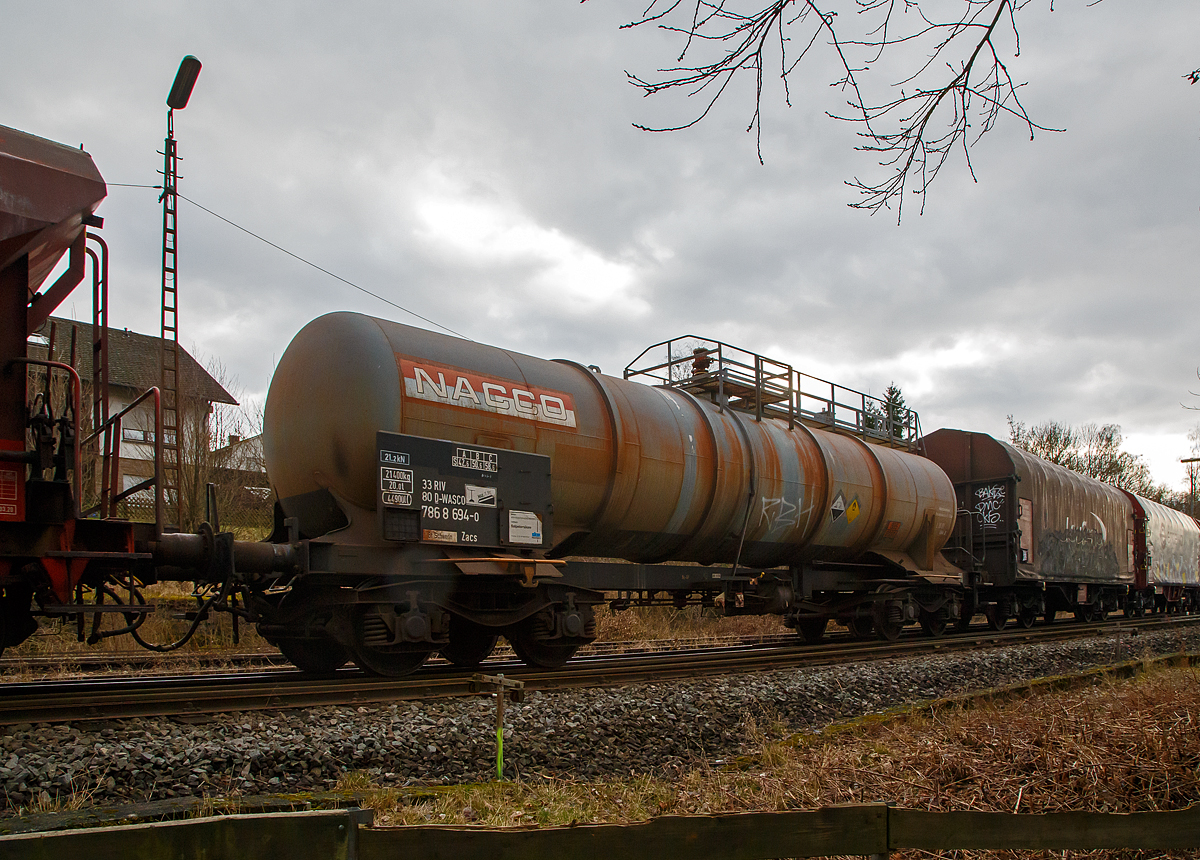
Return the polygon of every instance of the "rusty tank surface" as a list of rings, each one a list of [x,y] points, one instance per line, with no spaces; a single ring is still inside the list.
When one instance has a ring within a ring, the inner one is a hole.
[[[551,462],[553,521],[547,556],[600,556],[642,562],[685,561],[770,567],[813,561],[852,561],[872,552],[912,572],[933,569],[938,550],[954,527],[954,486],[934,463],[913,453],[800,422],[750,415],[680,387],[656,387],[601,374],[574,362],[545,360],[358,314],[334,313],[314,320],[296,335],[278,364],[266,402],[264,444],[267,467],[285,515],[298,518],[302,532],[315,537],[328,529],[327,507],[311,503],[325,490],[350,514],[375,510],[378,478],[376,432],[380,430],[545,455]]]

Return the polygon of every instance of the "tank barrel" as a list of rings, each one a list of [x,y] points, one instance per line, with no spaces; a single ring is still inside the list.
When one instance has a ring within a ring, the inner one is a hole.
[[[266,464],[285,516],[298,518],[303,534],[328,534],[334,521],[312,500],[333,497],[364,512],[376,511],[380,474],[375,433],[383,431],[478,446],[546,455],[551,461],[553,520],[549,554],[624,558],[636,562],[681,561],[775,566],[801,563],[812,558],[843,562],[873,551],[912,569],[929,569],[932,555],[953,529],[956,508],[953,486],[939,468],[916,453],[869,441],[865,422],[857,435],[842,427],[771,416],[760,395],[756,411],[730,409],[730,397],[754,398],[731,382],[724,391],[690,384],[714,376],[701,355],[687,358],[696,368],[684,385],[654,386],[602,374],[573,361],[550,361],[358,314],[336,312],[314,320],[298,333],[277,365],[266,403],[263,439]]]

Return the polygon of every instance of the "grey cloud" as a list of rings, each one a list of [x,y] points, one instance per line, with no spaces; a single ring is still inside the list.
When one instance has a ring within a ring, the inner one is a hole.
[[[849,210],[848,177],[875,175],[871,155],[853,152],[854,129],[823,117],[840,103],[821,58],[786,109],[774,88],[765,106],[763,166],[756,162],[746,102],[729,102],[694,130],[654,136],[630,125],[691,116],[692,104],[641,99],[623,77],[668,63],[677,44],[669,34],[615,29],[642,7],[594,0],[585,4],[505,3],[185,4],[68,2],[54,19],[33,3],[11,11],[6,21],[21,37],[0,61],[1,123],[88,148],[109,182],[155,182],[167,86],[182,54],[194,53],[206,63],[192,102],[176,119],[185,168],[182,193],[334,272],[474,338],[546,357],[571,357],[616,372],[646,344],[688,331],[777,348],[799,367],[835,368],[845,384],[881,391],[890,381],[924,392],[911,400],[929,429],[945,424],[1002,432],[1007,412],[1028,420],[1119,421],[1127,432],[1167,431],[1182,438],[1197,416],[1179,409],[1200,358],[1195,336],[1200,192],[1200,93],[1178,77],[1194,65],[1199,8],[1185,0],[1029,11],[1017,72],[1032,81],[1023,95],[1035,119],[1069,131],[1036,135],[1005,122],[974,151],[977,185],[958,158],[947,166],[920,218],[913,198],[903,225]],[[273,362],[307,318],[342,308],[413,321],[186,205],[181,212],[182,338],[223,361],[250,394],[264,392]],[[548,258],[475,254],[430,243],[416,205],[440,175],[465,202],[489,206],[633,274],[632,291],[650,312],[630,317],[619,303],[591,307],[543,299]],[[114,256],[114,314],[119,324],[152,332],[157,326],[158,209],[151,190],[113,188],[102,210]],[[975,364],[943,358],[956,343],[982,351]]]

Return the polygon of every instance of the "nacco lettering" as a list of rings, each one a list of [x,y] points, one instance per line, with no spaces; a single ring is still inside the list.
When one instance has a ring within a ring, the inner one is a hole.
[[[573,399],[569,394],[515,384],[509,381],[500,381],[426,362],[417,363],[397,356],[403,378],[406,396],[460,407],[485,411],[571,428],[577,427]]]

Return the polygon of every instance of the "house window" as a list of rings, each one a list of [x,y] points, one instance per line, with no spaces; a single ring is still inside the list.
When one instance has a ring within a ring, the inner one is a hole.
[[[154,444],[155,439],[155,432],[152,430],[143,430],[134,428],[122,427],[122,439],[127,442],[144,443]],[[165,444],[172,445],[175,441],[175,432],[166,432],[164,435]]]
[[[136,485],[141,483],[147,480],[147,476],[124,474],[122,477],[122,490],[127,491],[131,489]],[[151,491],[147,489],[142,489],[128,498],[129,501],[135,503],[144,503],[153,499]]]

